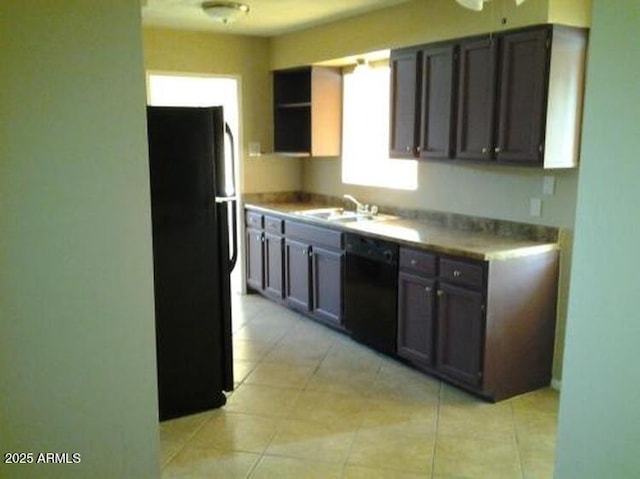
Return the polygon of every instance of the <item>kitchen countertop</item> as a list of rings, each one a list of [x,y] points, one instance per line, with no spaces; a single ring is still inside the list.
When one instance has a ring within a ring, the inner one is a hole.
[[[537,254],[559,249],[559,245],[555,243],[530,240],[484,232],[472,231],[452,228],[423,221],[383,215],[382,219],[342,222],[338,222],[310,217],[298,213],[309,209],[326,208],[327,205],[308,203],[247,203],[243,205],[248,209],[290,218],[299,221],[331,228],[346,232],[359,233],[385,240],[391,240],[401,244],[440,253],[451,254],[482,260],[501,260]]]

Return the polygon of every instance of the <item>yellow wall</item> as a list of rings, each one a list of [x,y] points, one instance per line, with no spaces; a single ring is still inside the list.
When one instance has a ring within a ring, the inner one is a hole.
[[[299,159],[280,158],[267,155],[263,157],[247,157],[248,142],[261,142],[263,152],[272,152],[273,126],[271,108],[271,75],[269,69],[270,49],[269,40],[265,38],[152,28],[144,28],[143,35],[145,69],[155,71],[213,74],[232,76],[240,78],[241,114],[240,149],[241,192],[288,191],[301,189],[301,165]]]
[[[272,42],[271,65],[273,69],[324,61],[383,49],[407,46],[536,24],[549,23],[561,23],[574,26],[590,26],[591,0],[528,0],[518,7],[513,0],[493,0],[486,3],[482,12],[475,12],[461,7],[453,0],[414,0],[390,8],[273,38]]]
[[[487,3],[482,12],[475,12],[461,7],[453,0],[414,0],[409,2],[375,12],[273,38],[272,61],[272,68],[278,68],[327,60],[382,49],[420,44],[446,39],[467,36],[479,33],[548,22],[548,0],[529,0],[517,8],[512,0],[493,0]],[[502,24],[502,18],[506,19],[506,24]]]
[[[592,0],[553,0],[549,6],[549,14],[548,23],[557,23],[575,26],[591,26]]]

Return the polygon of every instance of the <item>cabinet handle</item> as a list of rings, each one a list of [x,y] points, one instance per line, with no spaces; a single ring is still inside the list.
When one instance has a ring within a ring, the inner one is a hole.
[[[425,288],[425,292],[430,293],[432,291],[431,287],[427,286]]]
[[[421,148],[419,145],[416,149],[419,154],[421,152]]]
[[[460,270],[456,269],[453,272],[453,276],[457,278],[461,276],[462,274],[462,272]]]
[[[494,151],[496,152],[494,153],[500,153],[501,149],[500,147],[495,147]]]
[[[442,290],[438,290],[437,292],[437,296],[441,297],[443,295],[443,291]]]
[[[409,152],[413,149],[412,148],[411,146],[406,146],[406,151]]]
[[[482,154],[486,154],[488,150],[486,147],[483,147],[481,150]]]
[[[265,238],[264,235],[259,235],[260,239],[263,243],[265,242]]]

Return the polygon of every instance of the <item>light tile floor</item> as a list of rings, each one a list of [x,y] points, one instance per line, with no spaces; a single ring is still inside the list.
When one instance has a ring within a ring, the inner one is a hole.
[[[255,295],[234,295],[234,357],[236,387],[224,408],[161,423],[162,478],[252,478],[295,479],[458,478],[549,478],[553,476],[558,403],[558,392],[546,389],[495,404],[487,403],[370,350],[327,328]]]

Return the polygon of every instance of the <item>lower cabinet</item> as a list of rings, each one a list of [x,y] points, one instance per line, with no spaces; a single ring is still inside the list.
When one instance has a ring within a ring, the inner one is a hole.
[[[330,229],[262,214],[248,209],[245,214],[246,234],[246,282],[250,288],[270,298],[283,302],[286,306],[308,315],[328,325],[342,329],[343,307],[343,297],[344,255],[341,232]]]
[[[342,232],[287,220],[285,224],[285,302],[290,306],[332,326],[342,328],[344,258],[342,242]]]
[[[265,293],[271,296],[282,298],[283,294],[284,279],[283,258],[284,240],[282,236],[265,232],[264,239],[264,265],[265,269],[264,274],[264,285]]]
[[[264,287],[264,233],[261,229],[247,228],[245,237],[246,241],[246,279],[248,286],[256,290],[262,291]]]
[[[311,303],[310,298],[311,293],[310,284],[310,245],[307,243],[286,238],[285,243],[285,292],[284,296],[287,304],[292,307],[303,312],[309,312]]]
[[[282,221],[281,219],[250,212],[245,215],[246,223],[246,278],[248,286],[273,298],[282,298],[284,282],[283,255],[284,241],[282,235]]]
[[[494,401],[504,399],[550,385],[555,331],[558,266],[558,252],[554,251],[512,259],[481,261],[449,256],[440,256],[419,250],[403,247],[400,251],[398,318],[398,356],[419,369],[442,378],[456,385]]]
[[[397,354],[418,366],[429,368],[433,366],[434,360],[434,338],[435,290],[435,280],[418,276],[401,270],[398,277],[398,339]]]
[[[430,253],[405,247],[401,247],[399,251],[398,298],[398,334],[397,351],[398,355],[423,370],[430,371],[435,360],[436,280],[437,257]]]
[[[483,369],[482,357],[484,338],[484,313],[484,297],[481,292],[465,289],[444,283],[440,283],[438,291],[437,336],[437,351],[436,368],[445,375],[451,378],[475,387],[481,386]]]
[[[313,246],[311,254],[311,279],[312,293],[311,310],[314,315],[321,319],[338,326],[342,325],[343,296],[342,291],[344,264],[344,253],[338,250],[332,250],[318,246]]]

